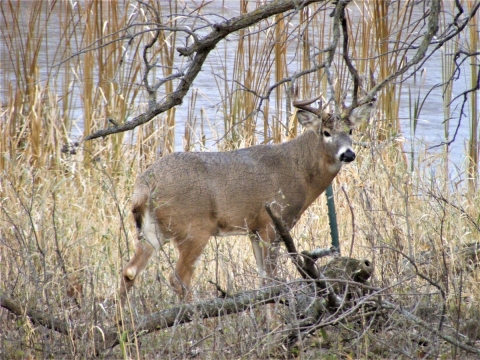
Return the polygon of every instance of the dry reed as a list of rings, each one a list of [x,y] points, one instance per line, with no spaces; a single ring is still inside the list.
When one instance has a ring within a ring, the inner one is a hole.
[[[66,1],[59,16],[55,7],[46,10],[44,0],[31,3],[28,30],[22,30],[21,2],[9,1],[0,3],[0,11],[11,27],[2,31],[2,45],[10,50],[9,59],[2,52],[2,62],[11,61],[16,79],[4,88],[9,90],[0,113],[2,132],[0,139],[0,291],[19,301],[23,306],[38,309],[65,320],[74,328],[83,326],[93,333],[113,321],[120,269],[131,255],[134,229],[128,212],[133,179],[159,155],[174,151],[179,120],[174,108],[136,131],[134,136],[115,135],[101,141],[76,144],[70,139],[78,116],[71,112],[73,87],[79,87],[82,98],[82,135],[108,125],[108,118],[122,122],[146,109],[148,100],[142,96],[142,46],[153,38],[148,31],[135,42],[110,42],[121,37],[116,31],[136,21],[145,23],[153,15],[146,10],[132,11],[128,2],[85,1],[74,8]],[[478,192],[468,194],[466,180],[449,181],[448,157],[419,151],[411,172],[394,137],[399,130],[400,84],[390,84],[380,96],[376,121],[366,125],[354,137],[369,147],[357,148],[359,161],[344,168],[334,183],[342,254],[373,259],[376,267],[373,285],[388,288],[391,299],[437,325],[442,303],[447,305],[448,325],[478,341],[470,319],[480,322],[480,288],[474,260],[460,257],[463,246],[479,241]],[[188,116],[185,120],[184,150],[211,148],[207,143],[214,138],[222,150],[284,140],[298,131],[284,100],[290,96],[287,85],[273,87],[271,99],[260,101],[259,97],[284,78],[327,59],[323,50],[332,38],[327,7],[319,3],[299,14],[281,15],[238,33],[238,42],[227,42],[217,51],[223,55],[210,68],[218,93],[222,130],[203,112],[196,111],[201,93],[201,85],[186,101]],[[210,320],[194,319],[193,323],[157,332],[142,344],[125,337],[121,347],[113,350],[113,356],[128,358],[162,357],[245,358],[283,357],[285,352],[275,337],[285,329],[281,321],[267,334],[264,327],[273,325],[262,310]],[[298,345],[297,352],[305,358],[331,357],[378,358],[397,356],[413,357],[427,352],[446,357],[458,350],[451,345],[435,343],[439,340],[394,312],[381,319],[382,326],[367,317],[319,329]],[[389,48],[387,38],[406,39],[423,24],[412,16],[412,7],[387,8],[386,1],[357,2],[349,17],[361,16],[365,21],[350,27],[351,51],[362,74],[371,72],[382,79],[405,61],[405,53],[398,48]],[[212,238],[196,272],[195,298],[209,298],[217,294],[209,279],[231,293],[254,288],[258,280],[247,237]],[[91,357],[93,346],[88,333],[80,340],[32,324],[29,319],[0,312],[0,356],[13,358],[38,357]],[[167,281],[177,254],[167,245],[148,267],[132,294],[131,317],[169,307],[177,301]],[[329,246],[329,232],[323,195],[308,209],[292,232],[300,250]],[[49,68],[47,84],[39,73],[38,58],[48,43],[48,19],[58,16],[62,41],[55,52],[67,60],[61,66],[67,69],[61,77],[55,68]],[[176,32],[162,31],[156,48],[149,54],[150,60],[158,58],[158,69],[151,74],[152,83],[157,76],[168,77],[182,62],[175,53]],[[322,69],[299,81],[303,96],[332,95],[326,76]],[[349,91],[348,71],[337,56],[333,69],[340,80],[332,86],[337,102]],[[284,251],[280,257],[279,277],[287,281],[298,277]],[[158,14],[172,28],[181,17],[169,17],[181,11],[177,2],[172,2]],[[242,0],[240,14],[255,6]],[[279,318],[285,314],[281,304],[272,309]],[[176,82],[168,81],[162,91],[170,93]],[[477,115],[472,113],[472,134],[476,134]],[[73,53],[94,44],[89,51],[70,58]],[[398,15],[392,23],[387,22],[390,10]],[[370,75],[364,75],[366,88],[372,85]],[[445,299],[432,283],[445,290]],[[416,337],[407,333],[405,329],[415,329]],[[476,39],[479,33],[472,30],[469,36]],[[60,94],[53,92],[58,81]]]

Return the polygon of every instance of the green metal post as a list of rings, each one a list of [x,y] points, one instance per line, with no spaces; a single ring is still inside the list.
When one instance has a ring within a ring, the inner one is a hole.
[[[327,188],[326,192],[328,211],[329,222],[331,234],[332,242],[332,246],[336,248],[340,252],[337,222],[336,217],[335,206],[333,194],[333,188],[331,183]]]

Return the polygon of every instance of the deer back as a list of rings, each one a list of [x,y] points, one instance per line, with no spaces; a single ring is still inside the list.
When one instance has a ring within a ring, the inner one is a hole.
[[[163,234],[173,237],[188,235],[188,231],[204,231],[213,235],[244,233],[266,225],[270,220],[264,208],[265,202],[274,202],[287,225],[292,226],[309,205],[325,190],[339,171],[343,163],[353,161],[355,155],[352,149],[351,130],[359,120],[351,116],[343,121],[327,116],[319,115],[307,110],[299,110],[298,115],[299,122],[308,130],[297,138],[286,143],[275,145],[259,145],[249,148],[226,152],[198,152],[176,153],[165,156],[153,164],[137,181],[134,192],[133,213],[142,213],[141,209],[148,207],[155,216]]]

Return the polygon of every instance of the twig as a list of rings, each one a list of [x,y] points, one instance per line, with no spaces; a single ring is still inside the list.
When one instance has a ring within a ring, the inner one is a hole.
[[[220,285],[215,282],[211,281],[213,280],[208,280],[207,282],[215,286],[216,288],[221,294],[220,298],[224,298],[231,297],[231,295],[220,287]]]
[[[340,15],[340,19],[344,41],[343,42],[343,58],[348,69],[353,79],[354,86],[353,87],[353,91],[352,102],[349,108],[350,112],[357,107],[358,95],[358,89],[360,85],[360,78],[357,70],[354,66],[352,62],[348,53],[348,39],[349,41],[347,21],[345,14],[345,8],[348,2],[344,0],[344,4],[341,8]]]
[[[480,226],[464,209],[460,206],[454,204],[447,199],[442,195],[434,194],[433,192],[429,191],[426,193],[431,196],[436,200],[439,202],[443,202],[448,205],[457,210],[474,226],[477,231],[480,231]]]
[[[381,306],[383,309],[399,311],[400,314],[409,320],[422,327],[446,341],[468,352],[480,355],[480,349],[470,346],[457,340],[451,336],[445,334],[438,329],[432,327],[427,323],[421,319],[409,312],[402,308],[397,306],[390,302],[383,300]]]
[[[402,252],[396,249],[388,247],[384,247],[400,254],[401,255],[410,262],[415,269],[415,274],[419,277],[438,289],[443,300],[442,307],[442,313],[440,318],[440,322],[438,326],[438,329],[439,333],[442,329],[443,323],[445,321],[446,315],[446,296],[444,291],[443,288],[434,281],[420,272],[417,266],[415,261],[408,256]],[[383,246],[379,247],[382,248]]]

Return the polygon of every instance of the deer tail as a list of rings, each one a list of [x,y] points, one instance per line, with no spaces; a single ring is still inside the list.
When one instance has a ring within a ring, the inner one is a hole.
[[[133,194],[132,203],[132,208],[131,208],[138,233],[141,231],[143,224],[143,219],[145,215],[145,212],[147,208],[148,200],[148,190],[146,186],[139,185],[141,186],[136,186]]]

